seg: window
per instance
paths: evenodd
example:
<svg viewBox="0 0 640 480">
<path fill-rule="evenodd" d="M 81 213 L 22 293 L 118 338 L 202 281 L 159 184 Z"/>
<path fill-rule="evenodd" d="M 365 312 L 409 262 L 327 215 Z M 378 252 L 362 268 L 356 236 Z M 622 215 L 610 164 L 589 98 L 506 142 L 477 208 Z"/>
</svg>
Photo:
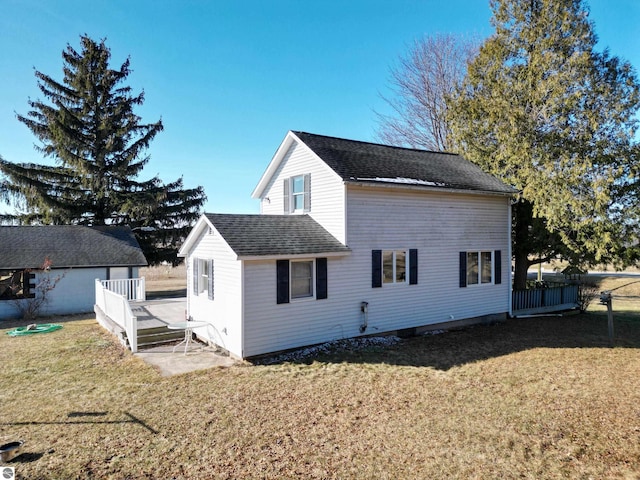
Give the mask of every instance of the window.
<svg viewBox="0 0 640 480">
<path fill-rule="evenodd" d="M 291 298 L 293 299 L 309 297 L 313 297 L 313 261 L 291 261 Z"/>
<path fill-rule="evenodd" d="M 483 284 L 501 284 L 501 250 L 495 251 L 482 251 L 460 252 L 460 287 L 464 287 Z"/>
<path fill-rule="evenodd" d="M 214 263 L 213 259 L 207 259 L 193 258 L 193 293 L 197 296 L 207 291 L 208 298 L 212 301 L 214 298 L 214 291 L 213 287 L 214 283 Z"/>
<path fill-rule="evenodd" d="M 406 251 L 383 251 L 382 255 L 383 257 L 383 283 L 387 284 L 390 283 L 406 283 Z"/>
<path fill-rule="evenodd" d="M 410 286 L 418 283 L 418 249 L 410 249 L 408 252 L 404 250 L 372 250 L 372 288 L 380 288 L 384 284 L 398 284 L 407 283 L 407 273 Z"/>
<path fill-rule="evenodd" d="M 292 194 L 292 203 L 293 211 L 304 211 L 304 193 L 305 195 L 304 186 L 304 176 L 299 176 L 291 178 Z"/>
<path fill-rule="evenodd" d="M 327 258 L 317 258 L 313 260 L 277 260 L 276 265 L 277 304 L 289 303 L 291 300 L 307 298 L 314 298 L 319 300 L 328 298 L 327 279 Z"/>
<path fill-rule="evenodd" d="M 284 179 L 284 214 L 310 212 L 310 174 L 306 174 Z"/>
<path fill-rule="evenodd" d="M 34 297 L 33 290 L 34 287 L 33 282 L 35 275 L 27 270 L 2 270 L 0 273 L 0 300 L 9 300 Z"/>
</svg>

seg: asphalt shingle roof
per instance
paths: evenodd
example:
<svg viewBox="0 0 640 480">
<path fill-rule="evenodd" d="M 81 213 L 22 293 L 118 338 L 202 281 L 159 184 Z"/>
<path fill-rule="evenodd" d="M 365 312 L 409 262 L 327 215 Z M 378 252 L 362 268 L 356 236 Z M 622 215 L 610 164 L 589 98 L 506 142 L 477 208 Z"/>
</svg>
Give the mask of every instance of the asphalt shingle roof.
<svg viewBox="0 0 640 480">
<path fill-rule="evenodd" d="M 71 225 L 49 225 L 45 226 L 0 226 L 0 269 L 8 269 L 39 268 L 47 256 L 50 260 L 53 268 L 112 266 L 146 266 L 147 262 L 138 243 L 129 227 L 113 226 L 90 227 Z"/>
<path fill-rule="evenodd" d="M 214 214 L 206 213 L 205 215 L 237 255 L 241 257 L 254 256 L 299 255 L 309 254 L 350 252 L 350 249 L 341 243 L 311 217 L 307 215 L 272 215 Z"/>
<path fill-rule="evenodd" d="M 454 154 L 413 149 L 363 142 L 294 131 L 293 133 L 302 141 L 345 181 L 436 187 L 508 194 L 516 193 L 515 189 L 505 184 L 495 177 L 485 172 L 478 166 L 458 155 Z"/>
</svg>

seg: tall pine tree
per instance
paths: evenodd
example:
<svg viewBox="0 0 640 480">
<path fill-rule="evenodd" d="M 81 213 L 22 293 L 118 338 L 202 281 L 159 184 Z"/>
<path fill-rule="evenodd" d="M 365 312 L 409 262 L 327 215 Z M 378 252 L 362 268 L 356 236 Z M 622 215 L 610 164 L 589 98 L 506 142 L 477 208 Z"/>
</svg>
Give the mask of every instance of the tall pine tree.
<svg viewBox="0 0 640 480">
<path fill-rule="evenodd" d="M 633 185 L 637 147 L 634 138 L 640 105 L 640 85 L 630 64 L 595 49 L 597 41 L 586 5 L 580 0 L 492 0 L 494 34 L 485 41 L 478 55 L 469 65 L 466 80 L 449 103 L 452 140 L 462 154 L 522 191 L 520 199 L 514 206 L 514 230 L 515 284 L 518 289 L 525 285 L 527 268 L 539 257 L 568 256 L 578 263 L 621 262 L 625 250 L 637 243 L 637 217 L 628 218 L 635 202 L 629 192 Z"/>
<path fill-rule="evenodd" d="M 25 212 L 17 217 L 23 223 L 102 225 L 128 225 L 132 227 L 150 263 L 165 261 L 175 262 L 178 245 L 198 217 L 205 198 L 203 188 L 184 189 L 182 178 L 165 184 L 157 176 L 147 180 L 138 179 L 149 158 L 145 153 L 150 143 L 163 128 L 162 121 L 145 125 L 133 110 L 144 102 L 144 93 L 133 95 L 129 86 L 123 85 L 131 71 L 128 58 L 117 70 L 109 68 L 111 53 L 104 40 L 98 42 L 82 35 L 80 52 L 68 45 L 63 54 L 63 81 L 59 82 L 39 71 L 35 72 L 39 87 L 46 100 L 28 101 L 31 109 L 26 115 L 17 115 L 18 120 L 26 125 L 42 143 L 35 148 L 42 154 L 55 160 L 55 166 L 10 162 L 0 158 L 0 171 L 6 178 L 0 182 L 0 197 L 13 200 Z"/>
</svg>

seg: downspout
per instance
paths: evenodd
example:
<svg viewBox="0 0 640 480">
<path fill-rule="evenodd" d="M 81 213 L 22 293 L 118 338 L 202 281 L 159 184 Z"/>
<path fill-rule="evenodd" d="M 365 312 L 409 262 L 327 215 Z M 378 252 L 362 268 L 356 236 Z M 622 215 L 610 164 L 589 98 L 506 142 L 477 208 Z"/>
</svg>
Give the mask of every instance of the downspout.
<svg viewBox="0 0 640 480">
<path fill-rule="evenodd" d="M 193 286 L 189 283 L 193 281 L 191 273 L 191 256 L 187 255 L 185 258 L 186 269 L 187 281 L 186 309 L 185 314 L 185 321 L 191 320 L 190 308 L 190 304 Z"/>
<path fill-rule="evenodd" d="M 512 303 L 513 294 L 512 296 L 513 284 L 513 274 L 511 266 L 512 264 L 512 198 L 508 198 L 508 203 L 507 229 L 508 235 L 508 252 L 507 257 L 508 271 L 509 272 L 508 279 L 508 315 L 510 318 L 513 317 Z"/>
<path fill-rule="evenodd" d="M 245 261 L 244 260 L 239 260 L 241 268 L 240 269 L 240 284 L 241 282 L 240 290 L 241 294 L 240 307 L 240 354 L 242 359 L 246 358 L 244 354 L 245 338 L 245 319 L 244 317 L 245 311 Z"/>
</svg>

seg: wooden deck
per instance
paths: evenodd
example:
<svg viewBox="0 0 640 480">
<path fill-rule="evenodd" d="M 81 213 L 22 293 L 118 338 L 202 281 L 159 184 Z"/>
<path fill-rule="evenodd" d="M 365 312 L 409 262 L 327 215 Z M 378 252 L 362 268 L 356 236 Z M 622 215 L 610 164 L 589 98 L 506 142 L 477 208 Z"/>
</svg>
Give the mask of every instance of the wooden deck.
<svg viewBox="0 0 640 480">
<path fill-rule="evenodd" d="M 184 332 L 181 330 L 169 330 L 166 325 L 185 321 L 186 307 L 186 298 L 168 298 L 166 299 L 150 300 L 130 302 L 130 306 L 133 313 L 137 319 L 138 347 L 143 349 L 162 344 L 178 341 L 184 339 Z"/>
<path fill-rule="evenodd" d="M 163 299 L 140 301 L 130 302 L 130 306 L 133 313 L 137 318 L 138 329 L 165 327 L 169 324 L 181 322 L 185 321 L 186 315 L 186 298 L 167 298 Z"/>
</svg>

